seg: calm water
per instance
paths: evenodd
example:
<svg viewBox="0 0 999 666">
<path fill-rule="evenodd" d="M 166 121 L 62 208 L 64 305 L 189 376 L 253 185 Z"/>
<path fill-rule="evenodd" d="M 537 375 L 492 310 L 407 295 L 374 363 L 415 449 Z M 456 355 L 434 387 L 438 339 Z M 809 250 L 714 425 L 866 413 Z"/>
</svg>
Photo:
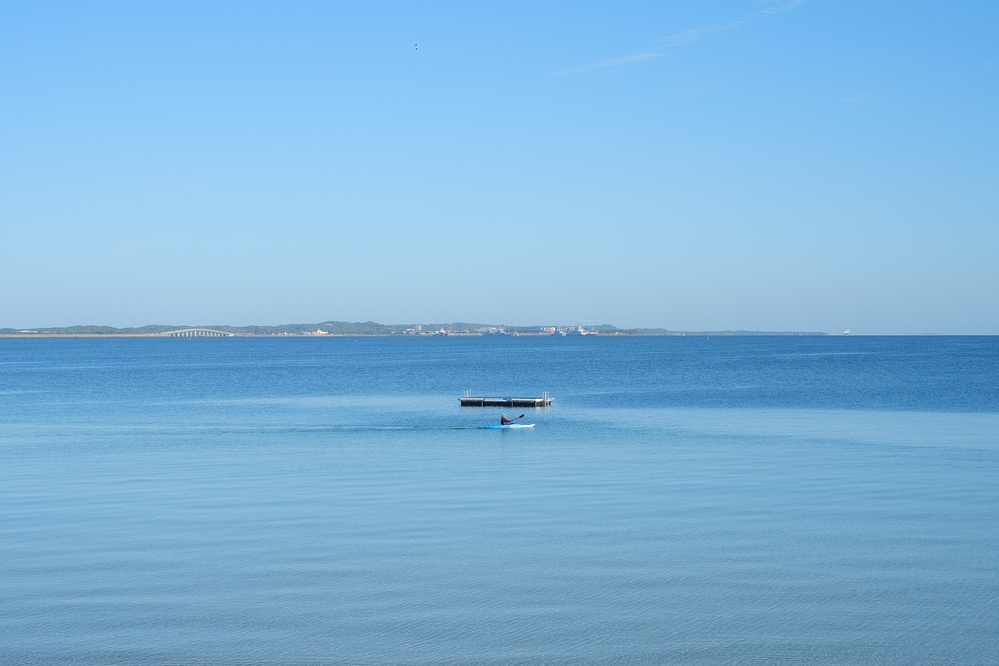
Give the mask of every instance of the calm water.
<svg viewBox="0 0 999 666">
<path fill-rule="evenodd" d="M 108 340 L 0 340 L 0 664 L 538 664 L 999 663 L 999 338 L 496 338 Z M 526 413 L 532 430 L 483 430 L 501 410 L 458 407 L 463 390 L 486 395 L 554 395 L 554 407 Z"/>
</svg>

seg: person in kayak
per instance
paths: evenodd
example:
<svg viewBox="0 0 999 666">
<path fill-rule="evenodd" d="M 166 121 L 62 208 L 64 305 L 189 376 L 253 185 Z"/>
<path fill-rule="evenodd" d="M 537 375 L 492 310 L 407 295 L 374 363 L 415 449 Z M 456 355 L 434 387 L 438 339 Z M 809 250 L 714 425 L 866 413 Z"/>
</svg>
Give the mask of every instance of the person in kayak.
<svg viewBox="0 0 999 666">
<path fill-rule="evenodd" d="M 506 414 L 502 414 L 501 419 L 501 425 L 510 425 L 514 423 L 514 420 L 512 420 L 508 419 Z"/>
</svg>

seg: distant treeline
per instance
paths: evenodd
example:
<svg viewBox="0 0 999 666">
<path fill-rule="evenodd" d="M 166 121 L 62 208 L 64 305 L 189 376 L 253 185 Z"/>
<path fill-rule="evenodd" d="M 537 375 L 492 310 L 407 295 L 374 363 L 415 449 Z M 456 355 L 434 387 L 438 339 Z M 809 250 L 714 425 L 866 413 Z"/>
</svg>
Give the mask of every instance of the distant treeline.
<svg viewBox="0 0 999 666">
<path fill-rule="evenodd" d="M 270 336 L 314 334 L 318 331 L 333 335 L 377 336 L 410 335 L 417 333 L 427 334 L 443 330 L 449 333 L 468 333 L 475 334 L 481 332 L 529 335 L 536 335 L 550 332 L 552 326 L 516 326 L 462 322 L 423 324 L 399 324 L 387 325 L 374 322 L 354 322 L 327 321 L 310 324 L 289 324 L 277 326 L 179 325 L 151 325 L 133 328 L 120 328 L 96 325 L 24 329 L 0 328 L 0 336 L 52 335 L 57 336 L 143 336 L 160 335 L 186 328 L 205 328 L 240 335 Z M 604 335 L 674 336 L 740 336 L 763 335 L 779 336 L 794 335 L 826 335 L 818 332 L 770 331 L 678 331 L 656 328 L 643 328 L 621 329 L 611 325 L 606 324 L 585 327 L 586 332 Z M 568 327 L 558 327 L 563 330 Z"/>
</svg>

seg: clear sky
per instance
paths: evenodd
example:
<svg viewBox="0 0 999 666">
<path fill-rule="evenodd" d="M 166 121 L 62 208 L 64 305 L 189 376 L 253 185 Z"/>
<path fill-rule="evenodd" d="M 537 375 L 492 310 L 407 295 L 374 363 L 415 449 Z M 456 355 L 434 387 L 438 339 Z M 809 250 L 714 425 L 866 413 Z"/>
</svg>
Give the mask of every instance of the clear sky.
<svg viewBox="0 0 999 666">
<path fill-rule="evenodd" d="M 961 333 L 999 334 L 999 1 L 690 0 L 635 2 L 9 2 L 0 4 L 0 327 L 173 324 L 274 324 L 337 320 L 391 323 L 454 321 L 517 324 L 611 323 L 622 327 L 828 331 L 880 334 Z"/>
</svg>

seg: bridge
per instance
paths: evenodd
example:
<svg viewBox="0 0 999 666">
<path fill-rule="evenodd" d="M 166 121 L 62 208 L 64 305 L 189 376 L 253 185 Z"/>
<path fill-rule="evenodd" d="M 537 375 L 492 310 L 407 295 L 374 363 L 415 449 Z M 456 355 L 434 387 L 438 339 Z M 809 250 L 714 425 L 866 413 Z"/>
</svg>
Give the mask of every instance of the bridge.
<svg viewBox="0 0 999 666">
<path fill-rule="evenodd" d="M 168 337 L 230 337 L 235 335 L 233 333 L 205 328 L 186 328 L 167 332 L 163 334 Z"/>
</svg>

